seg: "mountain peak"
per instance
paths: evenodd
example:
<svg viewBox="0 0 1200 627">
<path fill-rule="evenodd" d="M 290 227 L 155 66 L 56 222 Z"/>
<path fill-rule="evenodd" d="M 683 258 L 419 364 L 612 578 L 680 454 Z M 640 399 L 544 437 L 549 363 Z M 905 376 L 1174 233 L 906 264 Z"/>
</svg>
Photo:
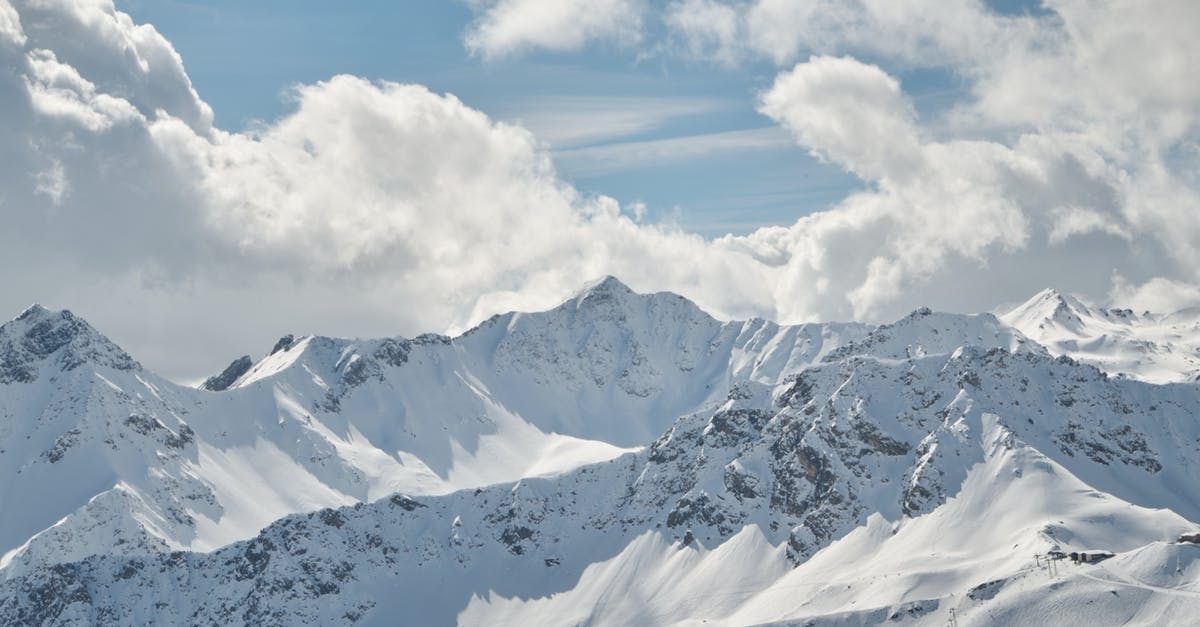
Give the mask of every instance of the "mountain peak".
<svg viewBox="0 0 1200 627">
<path fill-rule="evenodd" d="M 593 295 L 602 296 L 632 295 L 636 293 L 625 284 L 614 276 L 608 275 L 586 285 L 577 295 L 576 299 L 581 300 Z"/>
<path fill-rule="evenodd" d="M 587 312 L 589 316 L 614 316 L 616 320 L 628 315 L 644 315 L 648 308 L 674 312 L 669 322 L 660 320 L 658 324 L 674 324 L 686 319 L 712 319 L 699 306 L 685 297 L 673 292 L 665 291 L 643 293 L 635 291 L 614 276 L 609 275 L 588 284 L 572 298 L 566 301 L 552 311 L 571 310 L 578 312 Z"/>
<path fill-rule="evenodd" d="M 20 313 L 15 320 L 25 321 L 39 319 L 52 313 L 51 311 L 40 304 L 34 303 Z M 65 312 L 69 314 L 71 312 L 67 311 Z"/>
<path fill-rule="evenodd" d="M 564 308 L 581 312 L 586 311 L 595 314 L 601 312 L 613 313 L 626 311 L 631 307 L 637 307 L 634 303 L 649 299 L 655 296 L 650 294 L 641 294 L 633 290 L 614 276 L 609 275 L 587 284 L 572 297 L 562 303 L 558 309 Z"/>
<path fill-rule="evenodd" d="M 0 326 L 0 383 L 36 381 L 43 363 L 54 363 L 59 371 L 68 371 L 88 362 L 121 370 L 138 370 L 141 366 L 119 347 L 84 320 L 67 310 L 54 311 L 34 303 L 16 318 Z"/>
<path fill-rule="evenodd" d="M 1048 288 L 1039 292 L 1022 304 L 999 316 L 1007 324 L 1026 331 L 1033 328 L 1044 328 L 1048 325 L 1059 327 L 1076 332 L 1081 331 L 1084 325 L 1084 319 L 1093 317 L 1093 312 L 1089 307 L 1076 297 L 1052 288 Z"/>
<path fill-rule="evenodd" d="M 1200 370 L 1200 350 L 1195 333 L 1200 316 L 1186 311 L 1167 315 L 1155 314 L 1148 311 L 1137 315 L 1132 309 L 1104 308 L 1089 305 L 1074 296 L 1047 288 L 1024 303 L 999 316 L 1001 320 L 1047 348 L 1055 355 L 1068 355 L 1099 367 L 1113 375 L 1121 374 L 1146 381 L 1160 383 L 1192 380 Z"/>
<path fill-rule="evenodd" d="M 1036 295 L 1046 302 L 1052 302 L 1056 310 L 1066 308 L 1074 311 L 1085 312 L 1090 311 L 1090 308 L 1078 298 L 1071 294 L 1062 292 L 1056 289 L 1048 288 Z"/>
</svg>

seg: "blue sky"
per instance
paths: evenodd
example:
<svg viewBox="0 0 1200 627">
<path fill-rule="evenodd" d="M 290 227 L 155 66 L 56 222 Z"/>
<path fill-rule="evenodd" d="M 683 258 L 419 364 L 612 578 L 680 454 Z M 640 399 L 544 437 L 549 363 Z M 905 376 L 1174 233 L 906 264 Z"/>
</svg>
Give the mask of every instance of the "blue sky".
<svg viewBox="0 0 1200 627">
<path fill-rule="evenodd" d="M 523 124 L 553 146 L 559 172 L 582 191 L 612 196 L 623 204 L 644 203 L 649 221 L 676 223 L 685 230 L 713 237 L 728 233 L 745 234 L 763 225 L 789 224 L 799 216 L 830 207 L 862 184 L 837 166 L 819 162 L 790 141 L 785 132 L 755 110 L 757 93 L 770 86 L 778 68 L 764 60 L 731 68 L 665 55 L 642 55 L 610 43 L 593 44 L 578 53 L 535 52 L 496 60 L 484 60 L 470 54 L 461 38 L 473 15 L 465 2 L 370 1 L 332 4 L 310 0 L 246 2 L 227 1 L 121 0 L 116 4 L 139 22 L 151 23 L 175 45 L 198 92 L 214 109 L 218 127 L 239 131 L 259 120 L 269 121 L 289 111 L 288 87 L 346 73 L 377 80 L 424 84 L 436 92 L 453 94 L 495 118 Z M 959 81 L 946 71 L 891 67 L 923 117 L 933 117 L 960 96 Z M 992 4 L 1001 11 L 1027 11 L 1034 2 L 1003 0 Z M 726 133 L 707 142 L 701 136 Z"/>
</svg>

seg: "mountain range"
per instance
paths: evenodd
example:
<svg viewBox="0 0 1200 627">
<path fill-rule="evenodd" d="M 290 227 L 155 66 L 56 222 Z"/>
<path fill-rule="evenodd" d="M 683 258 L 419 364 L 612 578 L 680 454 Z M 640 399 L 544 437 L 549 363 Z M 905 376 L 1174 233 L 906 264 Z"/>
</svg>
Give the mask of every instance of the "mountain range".
<svg viewBox="0 0 1200 627">
<path fill-rule="evenodd" d="M 460 335 L 366 340 L 284 335 L 263 357 L 242 356 L 196 389 L 158 377 L 78 316 L 34 306 L 0 328 L 0 623 L 7 624 L 880 624 L 1027 624 L 1062 620 L 1145 625 L 1186 622 L 1200 610 L 1200 545 L 1174 541 L 1200 526 L 1200 312 L 1152 313 L 1100 308 L 1048 289 L 1006 313 L 963 315 L 919 310 L 892 324 L 831 323 L 782 325 L 763 320 L 719 321 L 674 293 L 638 294 L 609 276 L 550 311 L 499 315 Z M 1112 555 L 1098 564 L 1047 558 L 1072 553 Z"/>
</svg>

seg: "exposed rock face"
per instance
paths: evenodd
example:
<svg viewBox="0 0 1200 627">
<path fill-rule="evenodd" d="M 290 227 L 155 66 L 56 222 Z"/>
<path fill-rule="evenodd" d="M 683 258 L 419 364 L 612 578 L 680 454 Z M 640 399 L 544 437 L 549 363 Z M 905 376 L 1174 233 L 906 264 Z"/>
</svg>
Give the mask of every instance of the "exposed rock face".
<svg viewBox="0 0 1200 627">
<path fill-rule="evenodd" d="M 69 372 L 86 363 L 122 370 L 138 370 L 141 366 L 122 350 L 84 321 L 68 311 L 52 312 L 35 304 L 11 322 L 0 327 L 0 384 L 34 382 L 44 369 L 51 373 Z"/>
<path fill-rule="evenodd" d="M 269 355 L 273 355 L 279 352 L 289 350 L 294 345 L 295 339 L 293 335 L 287 334 L 280 338 L 273 347 L 269 354 Z"/>
<path fill-rule="evenodd" d="M 231 362 L 229 366 L 220 373 L 207 379 L 201 384 L 200 388 L 209 391 L 223 391 L 227 389 L 238 379 L 251 369 L 253 361 L 249 355 L 245 355 Z"/>
</svg>

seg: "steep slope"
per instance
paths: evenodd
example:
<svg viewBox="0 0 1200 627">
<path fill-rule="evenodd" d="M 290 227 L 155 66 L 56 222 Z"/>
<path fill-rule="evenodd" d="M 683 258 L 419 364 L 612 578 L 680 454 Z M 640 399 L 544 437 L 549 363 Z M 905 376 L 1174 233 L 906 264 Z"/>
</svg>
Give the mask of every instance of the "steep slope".
<svg viewBox="0 0 1200 627">
<path fill-rule="evenodd" d="M 1090 609 L 1086 605 L 1105 600 L 1096 594 L 1009 623 L 997 617 L 1016 595 L 1040 601 L 1063 595 L 1058 588 L 1076 581 L 1094 567 L 1058 560 L 1052 575 L 1044 566 L 1048 551 L 1075 551 L 1100 548 L 1120 552 L 1141 550 L 1143 545 L 1169 539 L 1191 523 L 1169 509 L 1145 508 L 1097 491 L 1061 465 L 1018 438 L 997 416 L 983 414 L 980 424 L 983 459 L 968 470 L 960 492 L 926 516 L 890 521 L 878 515 L 766 588 L 744 597 L 735 610 L 722 618 L 728 624 L 763 624 L 806 622 L 817 624 L 877 624 L 890 620 L 945 625 L 953 615 L 959 624 L 1042 624 L 1055 621 L 1078 622 Z M 1158 624 L 1172 613 L 1146 607 L 1140 624 Z M 1110 616 L 1098 615 L 1095 624 L 1113 624 Z M 1190 601 L 1191 612 L 1200 607 L 1200 598 Z"/>
<path fill-rule="evenodd" d="M 1200 380 L 1200 310 L 1193 309 L 1164 314 L 1147 312 L 1137 313 L 1131 309 L 1107 309 L 1088 306 L 1077 298 L 1048 289 L 1000 316 L 1001 320 L 1043 345 L 1056 355 L 1066 355 L 1093 364 L 1114 375 L 1123 375 L 1157 383 Z"/>
<path fill-rule="evenodd" d="M 683 297 L 668 293 L 639 295 L 609 276 L 548 312 L 497 315 L 456 338 L 426 335 L 411 340 L 395 339 L 360 341 L 314 337 L 294 339 L 255 365 L 229 387 L 235 389 L 282 383 L 315 397 L 313 402 L 328 410 L 354 415 L 367 411 L 381 393 L 393 395 L 407 402 L 428 404 L 419 414 L 448 414 L 455 419 L 470 419 L 446 407 L 440 389 L 468 386 L 542 430 L 626 446 L 642 446 L 654 438 L 679 415 L 723 398 L 731 383 L 745 379 L 769 383 L 818 360 L 843 343 L 862 338 L 870 328 L 859 324 L 832 324 L 783 327 L 762 320 L 719 323 Z M 407 436 L 418 447 L 427 439 L 414 429 L 426 426 L 404 416 L 381 427 L 407 423 L 415 431 Z M 478 436 L 475 427 L 464 426 L 460 440 Z M 434 429 L 453 428 L 455 420 L 439 420 Z"/>
<path fill-rule="evenodd" d="M 1160 548 L 1200 518 L 1200 387 L 1193 384 L 1156 385 L 1108 376 L 1092 366 L 1051 356 L 989 315 L 955 316 L 921 311 L 825 354 L 818 362 L 775 383 L 746 379 L 731 386 L 721 404 L 682 415 L 647 449 L 557 476 L 415 499 L 398 494 L 375 502 L 284 518 L 254 538 L 213 552 L 142 556 L 103 555 L 69 563 L 34 566 L 0 584 L 0 621 L 390 624 L 400 621 L 428 624 L 632 624 L 794 622 L 825 624 L 874 624 L 892 619 L 944 625 L 951 607 L 972 624 L 984 624 L 993 611 L 1036 620 L 1054 607 L 1084 616 L 1096 592 L 1114 584 L 1087 577 L 1121 577 L 1165 589 L 1188 580 L 1160 574 L 1163 560 L 1179 557 L 1181 573 L 1193 568 L 1180 547 Z M 1085 565 L 1044 586 L 1029 568 L 1034 553 L 1085 548 L 1117 550 L 1111 573 Z M 1196 611 L 1191 598 L 1141 587 L 1125 614 L 1144 625 Z"/>
<path fill-rule="evenodd" d="M 980 423 L 983 460 L 970 467 L 960 492 L 926 516 L 890 519 L 875 513 L 863 524 L 794 568 L 780 568 L 786 561 L 781 549 L 763 541 L 757 527 L 751 525 L 717 547 L 683 551 L 680 547 L 639 537 L 617 556 L 587 568 L 571 592 L 535 599 L 494 595 L 473 599 L 459 619 L 468 624 L 685 624 L 689 622 L 731 625 L 772 624 L 881 624 L 895 621 L 946 625 L 953 610 L 960 624 L 996 624 L 997 605 L 1011 611 L 1009 598 L 1023 594 L 1050 608 L 1042 597 L 1061 595 L 1053 588 L 1088 574 L 1094 568 L 1061 562 L 1057 579 L 1035 566 L 1034 553 L 1094 547 L 1140 552 L 1145 541 L 1169 537 L 1188 523 L 1173 512 L 1138 507 L 1094 491 L 1068 471 L 1025 444 L 999 424 L 999 418 L 984 414 Z M 1073 619 L 1084 604 L 1028 614 L 1011 624 L 1035 624 Z M 1150 604 L 1141 614 L 1146 625 L 1173 614 Z M 1184 607 L 1200 609 L 1200 599 L 1191 599 Z"/>
<path fill-rule="evenodd" d="M 198 493 L 194 484 L 181 475 L 171 480 L 147 475 L 147 469 L 176 465 L 195 449 L 194 434 L 181 417 L 187 409 L 166 402 L 159 391 L 174 387 L 144 371 L 139 364 L 85 322 L 67 312 L 52 312 L 35 305 L 0 329 L 0 453 L 0 503 L 5 504 L 0 519 L 0 551 L 7 552 L 86 504 L 94 521 L 90 534 L 62 543 L 63 558 L 84 556 L 90 543 L 109 535 L 97 548 L 115 543 L 148 541 L 142 527 L 164 528 L 183 516 L 181 504 Z M 162 498 L 158 508 L 147 508 L 142 493 L 153 493 Z M 209 504 L 199 495 L 193 508 L 199 510 Z M 131 519 L 140 518 L 145 522 L 133 524 Z"/>
<path fill-rule="evenodd" d="M 499 316 L 456 338 L 429 335 L 411 339 L 352 340 L 320 337 L 284 338 L 258 363 L 242 358 L 200 390 L 180 387 L 149 373 L 97 331 L 72 314 L 35 308 L 0 328 L 4 378 L 0 382 L 0 493 L 6 506 L 0 518 L 0 568 L 10 577 L 26 566 L 75 560 L 95 552 L 146 554 L 179 549 L 210 550 L 253 535 L 265 525 L 288 514 L 376 499 L 398 491 L 421 495 L 557 473 L 650 443 L 677 416 L 721 402 L 732 385 L 743 380 L 774 384 L 790 370 L 816 361 L 842 343 L 864 337 L 868 327 L 851 324 L 784 327 L 761 321 L 720 323 L 675 294 L 638 295 L 612 278 L 594 284 L 553 311 Z"/>
</svg>

